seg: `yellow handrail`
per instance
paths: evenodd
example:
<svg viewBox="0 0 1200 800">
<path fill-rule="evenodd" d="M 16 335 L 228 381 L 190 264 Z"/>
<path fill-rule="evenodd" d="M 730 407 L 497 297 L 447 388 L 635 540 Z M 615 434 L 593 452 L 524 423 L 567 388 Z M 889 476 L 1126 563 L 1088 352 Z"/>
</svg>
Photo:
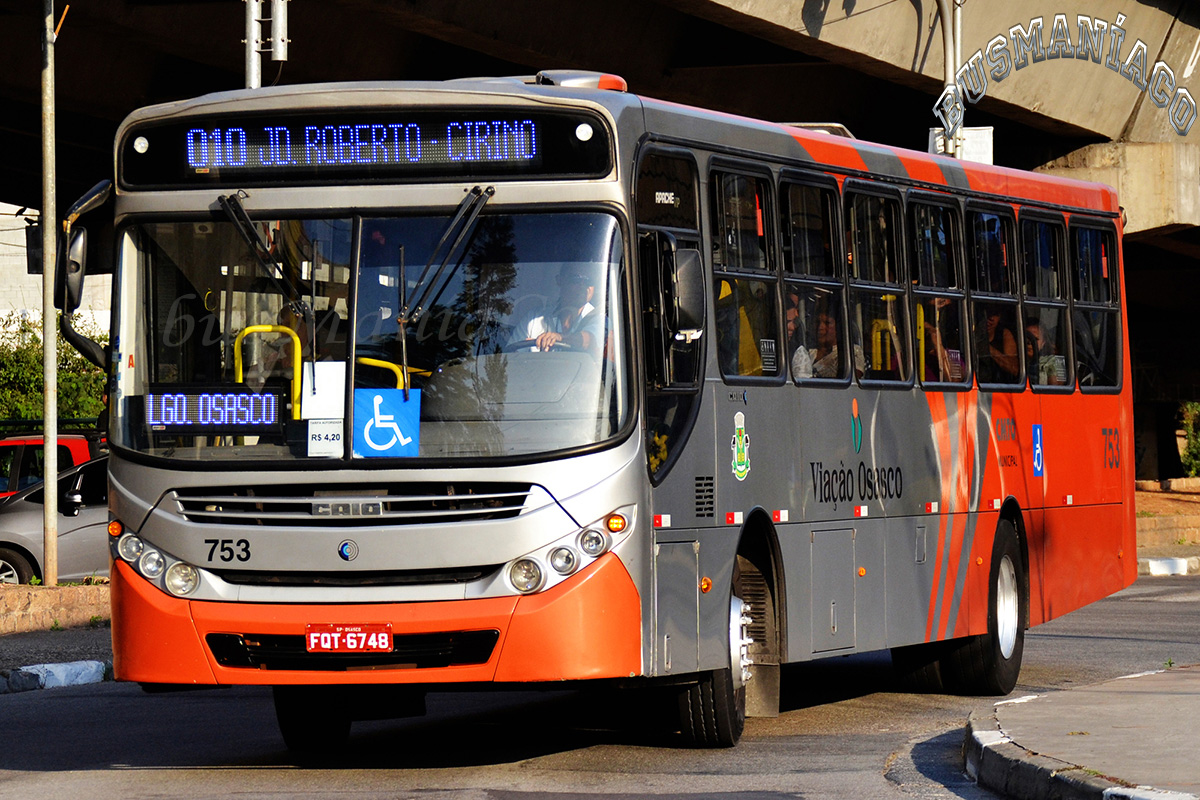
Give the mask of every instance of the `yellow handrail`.
<svg viewBox="0 0 1200 800">
<path fill-rule="evenodd" d="M 360 356 L 355 359 L 357 363 L 370 366 L 391 370 L 397 376 L 397 389 L 406 388 L 405 383 L 405 368 L 391 362 L 364 356 Z M 410 375 L 415 373 L 424 377 L 429 377 L 432 373 L 428 370 L 420 370 L 408 367 L 406 372 Z"/>
<path fill-rule="evenodd" d="M 292 328 L 281 325 L 251 325 L 242 329 L 236 336 L 234 345 L 235 371 L 235 380 L 239 383 L 243 382 L 243 363 L 241 345 L 244 338 L 249 334 L 268 333 L 285 333 L 289 335 L 292 341 L 292 369 L 293 373 L 291 391 L 292 412 L 294 421 L 300 419 L 300 403 L 299 399 L 301 383 L 301 343 L 298 335 Z"/>
</svg>

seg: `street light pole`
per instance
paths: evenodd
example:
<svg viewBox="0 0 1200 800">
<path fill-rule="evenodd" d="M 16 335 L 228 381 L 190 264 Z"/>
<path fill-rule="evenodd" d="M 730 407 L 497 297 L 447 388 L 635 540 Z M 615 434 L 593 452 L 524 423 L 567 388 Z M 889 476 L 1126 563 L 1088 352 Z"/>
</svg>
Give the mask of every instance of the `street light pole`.
<svg viewBox="0 0 1200 800">
<path fill-rule="evenodd" d="M 41 212 L 41 225 L 43 256 L 43 282 L 42 321 L 44 396 L 43 411 L 44 488 L 43 493 L 44 538 L 43 583 L 47 586 L 57 586 L 58 572 L 57 536 L 58 497 L 57 486 L 58 463 L 57 452 L 57 342 L 54 300 L 55 265 L 57 249 L 56 174 L 54 50 L 56 37 L 53 0 L 44 0 L 43 57 L 41 86 L 42 122 L 43 198 Z"/>
</svg>

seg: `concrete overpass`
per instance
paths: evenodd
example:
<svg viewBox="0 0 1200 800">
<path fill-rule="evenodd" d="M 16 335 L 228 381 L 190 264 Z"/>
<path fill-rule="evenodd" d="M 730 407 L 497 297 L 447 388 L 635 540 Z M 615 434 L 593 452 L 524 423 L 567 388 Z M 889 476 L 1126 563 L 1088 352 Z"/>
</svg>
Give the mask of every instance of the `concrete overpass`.
<svg viewBox="0 0 1200 800">
<path fill-rule="evenodd" d="M 942 25 L 936 0 L 618 0 L 473 2 L 469 0 L 294 0 L 289 9 L 290 60 L 281 67 L 263 60 L 263 84 L 362 79 L 437 79 L 482 74 L 527 74 L 543 68 L 585 68 L 621 73 L 635 92 L 773 120 L 844 122 L 858 137 L 925 150 L 944 70 Z M 1194 259 L 1200 255 L 1200 125 L 1190 128 L 1187 99 L 1200 96 L 1200 6 L 1181 0 L 964 0 L 961 51 L 977 102 L 967 104 L 965 125 L 994 127 L 995 163 L 1103 181 L 1118 188 L 1126 211 L 1129 312 L 1143 450 L 1169 449 L 1178 400 L 1200 398 L 1200 361 L 1189 349 L 1188 305 L 1200 290 Z M 121 117 L 139 106 L 243 85 L 243 4 L 229 0 L 109 0 L 72 4 L 57 44 L 59 201 L 64 204 L 111 171 L 112 136 Z M 36 208 L 40 203 L 40 2 L 0 0 L 0 200 Z"/>
</svg>

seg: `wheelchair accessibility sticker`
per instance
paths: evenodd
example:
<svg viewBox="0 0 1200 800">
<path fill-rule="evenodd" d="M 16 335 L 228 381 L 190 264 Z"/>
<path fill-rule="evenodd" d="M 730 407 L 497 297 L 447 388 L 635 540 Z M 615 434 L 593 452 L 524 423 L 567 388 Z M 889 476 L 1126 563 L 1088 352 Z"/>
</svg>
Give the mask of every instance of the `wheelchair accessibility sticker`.
<svg viewBox="0 0 1200 800">
<path fill-rule="evenodd" d="M 419 451 L 420 391 L 412 388 L 409 393 L 410 399 L 405 403 L 403 389 L 356 389 L 354 395 L 354 417 L 353 456 L 358 457 L 416 457 Z"/>
</svg>

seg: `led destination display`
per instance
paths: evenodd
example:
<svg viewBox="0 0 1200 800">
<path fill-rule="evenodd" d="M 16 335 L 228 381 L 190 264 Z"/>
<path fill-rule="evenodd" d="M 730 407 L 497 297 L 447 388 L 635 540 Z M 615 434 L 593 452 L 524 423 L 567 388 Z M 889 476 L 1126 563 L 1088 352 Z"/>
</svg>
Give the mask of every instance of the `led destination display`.
<svg viewBox="0 0 1200 800">
<path fill-rule="evenodd" d="M 146 422 L 149 429 L 157 434 L 169 432 L 183 435 L 207 433 L 236 435 L 277 432 L 282 428 L 280 394 L 273 392 L 255 392 L 238 386 L 216 391 L 199 391 L 192 389 L 180 391 L 159 391 L 148 393 L 145 399 Z"/>
<path fill-rule="evenodd" d="M 178 185 L 263 185 L 285 183 L 320 183 L 522 175 L 572 177 L 605 175 L 610 163 L 608 137 L 601 122 L 587 113 L 515 112 L 511 110 L 356 112 L 344 111 L 268 116 L 258 115 L 199 117 L 192 121 L 136 127 L 126 134 L 121 145 L 120 173 L 124 185 L 145 188 Z"/>
</svg>

